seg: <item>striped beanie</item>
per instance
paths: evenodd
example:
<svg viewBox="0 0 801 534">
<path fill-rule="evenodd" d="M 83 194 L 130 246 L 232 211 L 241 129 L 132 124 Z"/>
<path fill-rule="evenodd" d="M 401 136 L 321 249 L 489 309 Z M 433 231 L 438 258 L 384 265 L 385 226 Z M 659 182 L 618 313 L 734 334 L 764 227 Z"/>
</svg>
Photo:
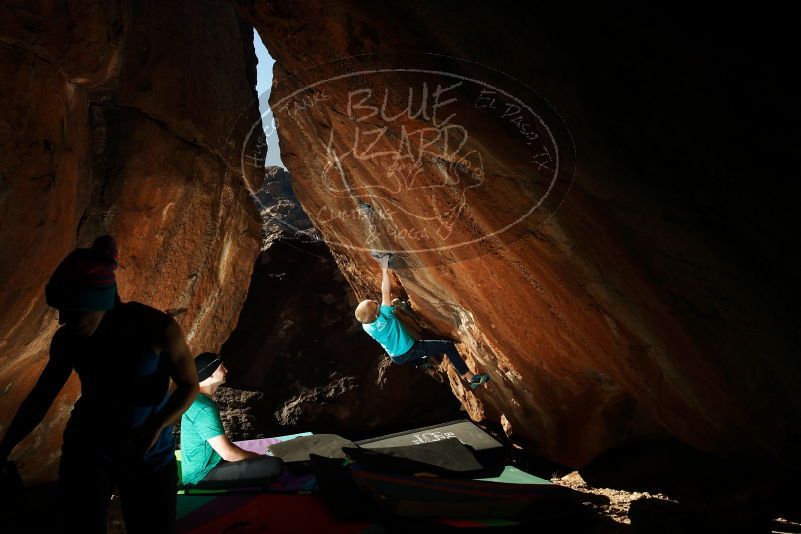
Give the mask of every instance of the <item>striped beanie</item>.
<svg viewBox="0 0 801 534">
<path fill-rule="evenodd" d="M 79 248 L 70 253 L 58 266 L 51 277 L 45 289 L 47 303 L 53 307 L 66 310 L 97 311 L 113 309 L 116 301 L 117 289 L 114 271 L 117 267 L 117 244 L 111 236 L 105 235 L 95 239 L 91 248 Z"/>
</svg>

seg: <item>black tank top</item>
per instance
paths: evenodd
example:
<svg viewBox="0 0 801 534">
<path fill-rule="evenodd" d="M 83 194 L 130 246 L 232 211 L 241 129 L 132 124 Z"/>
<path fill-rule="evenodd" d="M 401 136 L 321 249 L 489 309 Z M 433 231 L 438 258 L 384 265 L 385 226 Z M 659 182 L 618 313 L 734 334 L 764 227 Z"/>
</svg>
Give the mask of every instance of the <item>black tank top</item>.
<svg viewBox="0 0 801 534">
<path fill-rule="evenodd" d="M 96 453 L 113 463 L 139 469 L 156 469 L 171 461 L 174 455 L 174 442 L 170 426 L 165 429 L 152 449 L 142 458 L 132 458 L 128 444 L 132 430 L 142 425 L 149 416 L 164 407 L 169 395 L 169 374 L 154 347 L 157 343 L 156 336 L 164 332 L 168 320 L 166 314 L 139 303 L 130 302 L 121 304 L 107 312 L 93 337 L 83 339 L 70 337 L 65 342 L 65 354 L 78 374 L 81 382 L 81 395 L 74 407 L 64 435 L 64 454 L 70 452 L 73 446 L 80 447 L 81 451 Z"/>
</svg>

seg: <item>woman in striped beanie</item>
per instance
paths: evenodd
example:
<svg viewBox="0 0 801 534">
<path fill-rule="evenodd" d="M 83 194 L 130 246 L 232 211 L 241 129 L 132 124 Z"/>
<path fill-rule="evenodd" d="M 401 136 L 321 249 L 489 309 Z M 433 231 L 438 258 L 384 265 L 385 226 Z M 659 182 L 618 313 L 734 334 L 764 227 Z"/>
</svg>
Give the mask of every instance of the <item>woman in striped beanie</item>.
<svg viewBox="0 0 801 534">
<path fill-rule="evenodd" d="M 135 301 L 123 303 L 118 297 L 115 275 L 117 264 L 117 246 L 111 235 L 96 238 L 92 247 L 75 249 L 59 264 L 45 288 L 47 303 L 58 309 L 60 327 L 52 339 L 49 360 L 33 390 L 21 405 L 0 444 L 0 465 L 14 466 L 6 459 L 16 445 L 38 425 L 74 369 L 81 380 L 81 395 L 73 409 L 65 430 L 59 473 L 66 530 L 70 532 L 105 532 L 107 507 L 114 485 L 119 489 L 127 533 L 159 533 L 174 531 L 177 475 L 171 426 L 196 398 L 198 390 L 197 371 L 179 326 L 169 315 Z M 175 383 L 175 390 L 170 394 L 170 379 Z"/>
<path fill-rule="evenodd" d="M 45 289 L 47 303 L 59 310 L 59 322 L 78 336 L 90 337 L 99 325 L 106 311 L 113 309 L 118 299 L 115 272 L 118 265 L 117 261 L 118 249 L 112 236 L 105 235 L 97 238 L 91 248 L 79 248 L 70 253 L 59 265 L 51 277 Z"/>
</svg>

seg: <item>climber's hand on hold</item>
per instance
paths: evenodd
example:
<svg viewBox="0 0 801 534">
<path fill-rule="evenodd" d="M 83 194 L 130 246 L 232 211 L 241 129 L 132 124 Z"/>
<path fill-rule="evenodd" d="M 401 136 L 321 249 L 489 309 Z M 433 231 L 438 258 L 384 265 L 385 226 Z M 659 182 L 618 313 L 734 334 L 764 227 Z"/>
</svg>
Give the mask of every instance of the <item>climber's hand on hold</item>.
<svg viewBox="0 0 801 534">
<path fill-rule="evenodd" d="M 390 269 L 389 264 L 393 254 L 389 252 L 372 251 L 371 256 L 375 259 L 382 269 L 382 270 L 386 270 Z"/>
</svg>

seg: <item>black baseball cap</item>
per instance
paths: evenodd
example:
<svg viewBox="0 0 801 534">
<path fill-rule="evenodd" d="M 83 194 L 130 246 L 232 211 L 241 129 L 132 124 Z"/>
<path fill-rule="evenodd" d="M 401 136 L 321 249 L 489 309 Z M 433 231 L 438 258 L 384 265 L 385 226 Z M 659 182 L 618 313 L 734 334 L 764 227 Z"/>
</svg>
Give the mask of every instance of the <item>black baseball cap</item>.
<svg viewBox="0 0 801 534">
<path fill-rule="evenodd" d="M 218 354 L 211 352 L 206 352 L 199 355 L 195 358 L 195 363 L 198 374 L 199 383 L 210 377 L 219 367 L 222 363 L 220 356 Z"/>
</svg>

